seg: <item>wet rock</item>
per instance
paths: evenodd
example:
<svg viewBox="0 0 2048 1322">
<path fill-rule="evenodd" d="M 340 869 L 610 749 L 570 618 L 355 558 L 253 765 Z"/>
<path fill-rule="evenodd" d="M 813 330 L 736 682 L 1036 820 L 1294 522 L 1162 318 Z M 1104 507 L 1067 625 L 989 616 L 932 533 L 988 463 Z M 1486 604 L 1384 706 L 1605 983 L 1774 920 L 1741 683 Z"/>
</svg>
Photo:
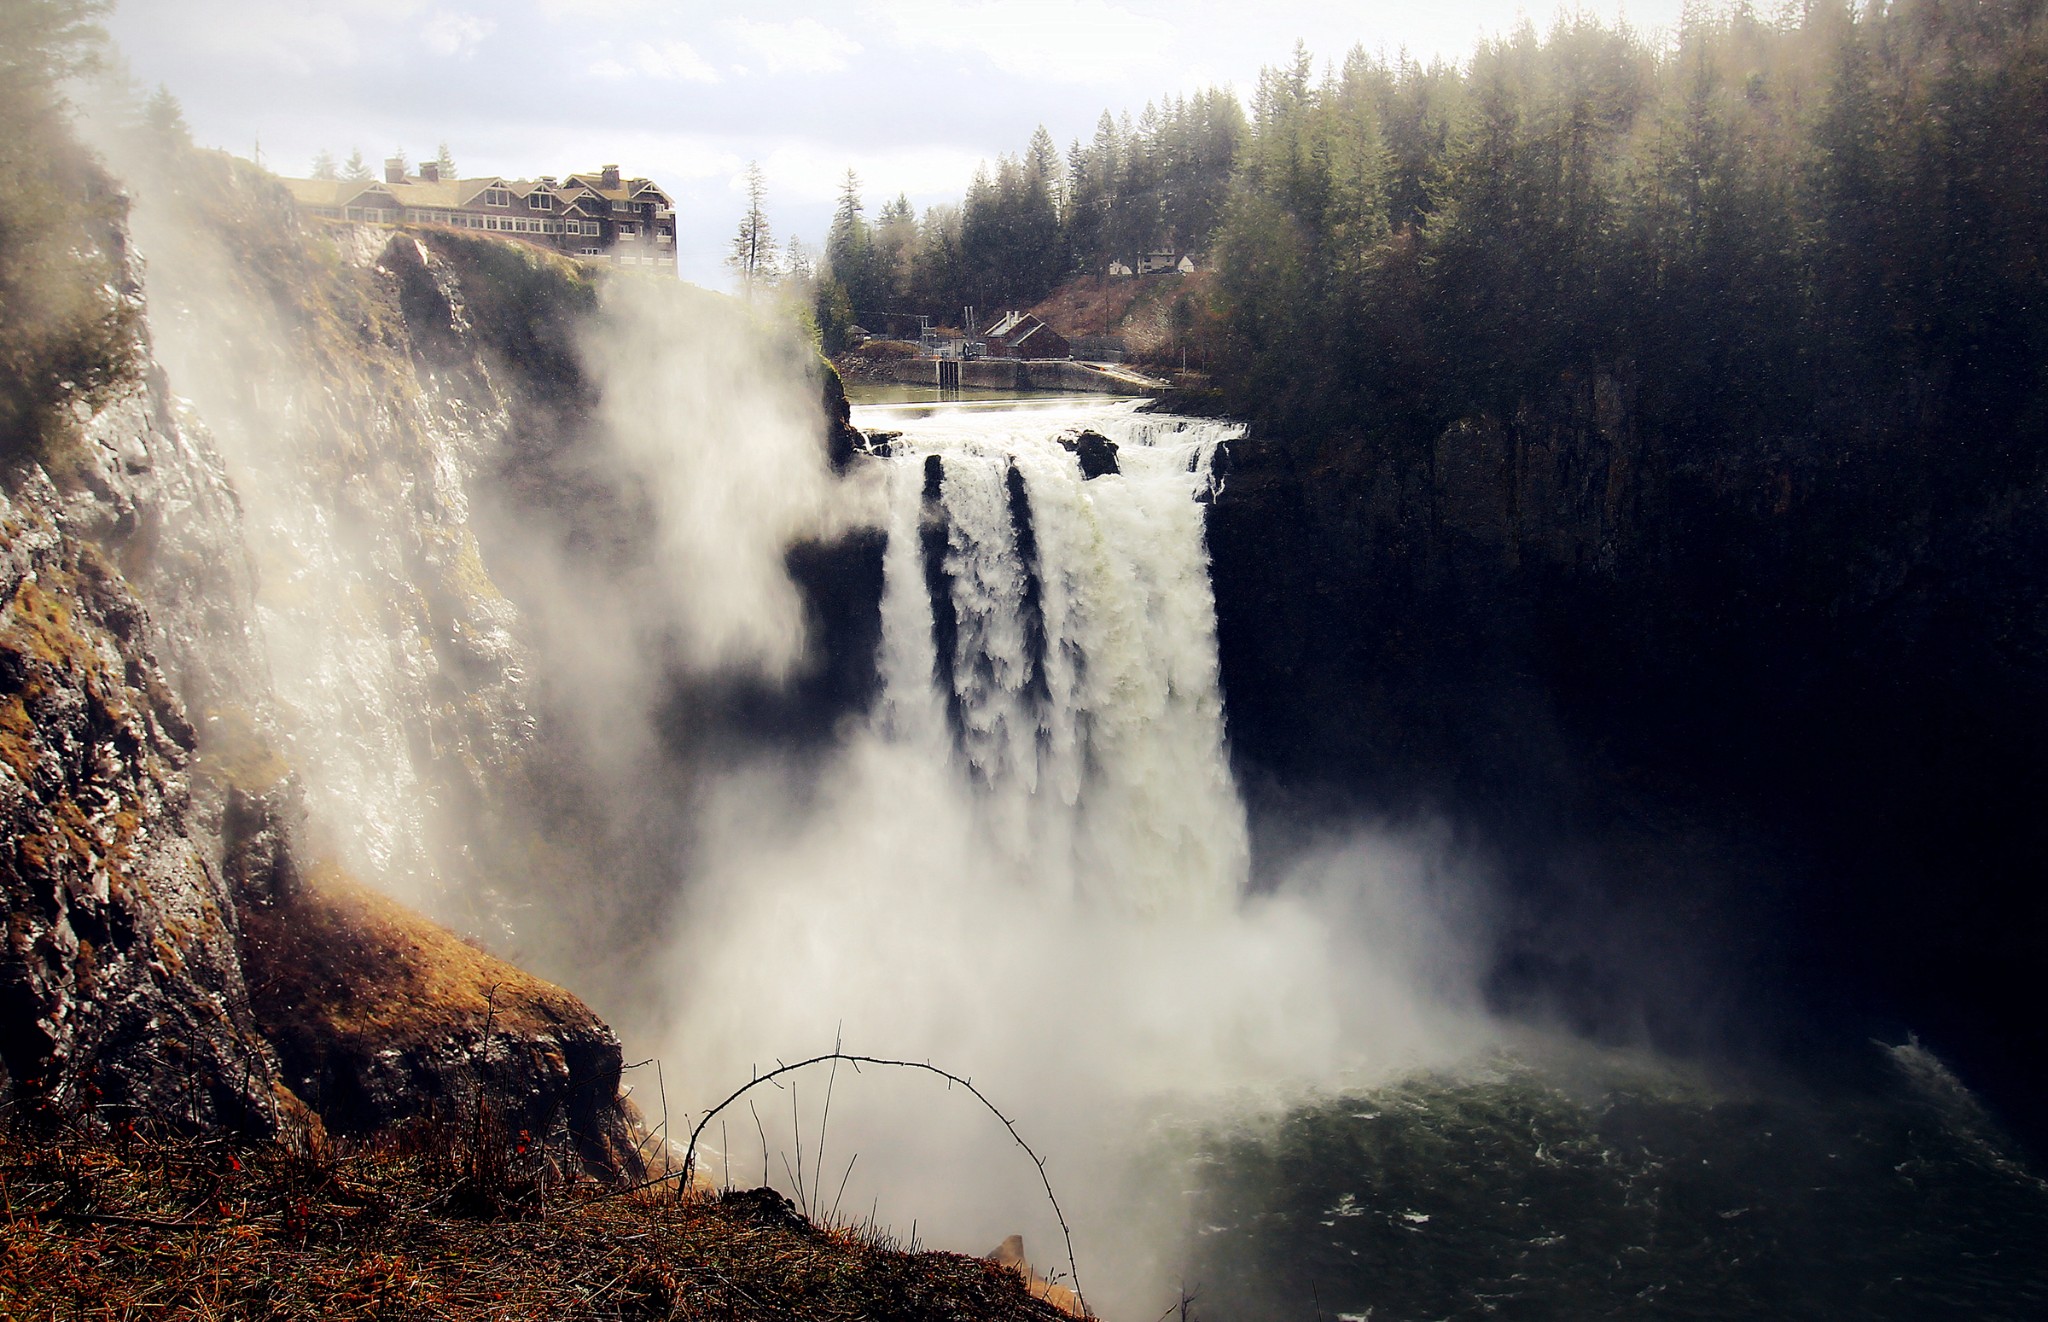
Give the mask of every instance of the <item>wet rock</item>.
<svg viewBox="0 0 2048 1322">
<path fill-rule="evenodd" d="M 821 400 L 826 426 L 826 446 L 828 457 L 835 471 L 842 471 L 864 447 L 863 436 L 851 424 L 851 406 L 838 373 L 828 363 L 822 367 Z"/>
<path fill-rule="evenodd" d="M 1093 430 L 1085 430 L 1076 437 L 1074 447 L 1084 479 L 1088 480 L 1120 473 L 1117 444 Z"/>
<path fill-rule="evenodd" d="M 0 775 L 0 883 L 8 909 L 7 941 L 0 951 L 0 1097 L 21 1115 L 56 1120 L 136 1121 L 272 1135 L 304 1129 L 304 1113 L 277 1085 L 277 1062 L 254 1022 L 238 958 L 235 896 L 208 860 L 213 842 L 191 793 L 192 732 L 148 649 L 143 606 L 92 545 L 60 534 L 58 491 L 38 469 L 0 500 Z"/>
</svg>

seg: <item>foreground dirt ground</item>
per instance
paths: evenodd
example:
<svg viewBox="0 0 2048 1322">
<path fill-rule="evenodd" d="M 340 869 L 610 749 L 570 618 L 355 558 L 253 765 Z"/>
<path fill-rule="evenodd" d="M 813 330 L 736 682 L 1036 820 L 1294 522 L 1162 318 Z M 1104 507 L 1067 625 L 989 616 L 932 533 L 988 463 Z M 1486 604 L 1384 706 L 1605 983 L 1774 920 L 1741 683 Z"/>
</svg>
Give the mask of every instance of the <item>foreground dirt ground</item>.
<svg viewBox="0 0 2048 1322">
<path fill-rule="evenodd" d="M 372 1146 L 306 1152 L 187 1141 L 147 1141 L 131 1133 L 0 1139 L 0 1315 L 10 1319 L 733 1319 L 977 1319 L 1058 1322 L 1069 1315 L 1030 1295 L 1020 1273 L 988 1259 L 907 1250 L 877 1226 L 814 1226 L 772 1190 L 683 1195 L 670 1186 L 622 1191 L 585 1180 L 550 1179 L 549 1163 L 514 1134 L 497 1141 L 459 1123 Z"/>
</svg>

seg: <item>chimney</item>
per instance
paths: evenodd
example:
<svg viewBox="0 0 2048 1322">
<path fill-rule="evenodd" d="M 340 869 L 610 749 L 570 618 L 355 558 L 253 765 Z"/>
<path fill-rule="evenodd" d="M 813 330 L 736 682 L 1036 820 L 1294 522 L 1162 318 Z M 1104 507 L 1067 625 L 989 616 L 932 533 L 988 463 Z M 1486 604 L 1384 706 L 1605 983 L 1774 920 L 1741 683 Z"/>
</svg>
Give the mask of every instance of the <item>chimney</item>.
<svg viewBox="0 0 2048 1322">
<path fill-rule="evenodd" d="M 618 190 L 621 186 L 621 178 L 620 167 L 615 164 L 607 164 L 602 167 L 601 182 L 604 190 Z"/>
<path fill-rule="evenodd" d="M 440 168 L 438 162 L 423 162 L 419 168 L 419 176 L 422 181 L 429 183 L 440 183 Z"/>
<path fill-rule="evenodd" d="M 385 181 L 390 184 L 399 184 L 405 182 L 405 161 L 403 157 L 392 157 L 385 160 Z"/>
</svg>

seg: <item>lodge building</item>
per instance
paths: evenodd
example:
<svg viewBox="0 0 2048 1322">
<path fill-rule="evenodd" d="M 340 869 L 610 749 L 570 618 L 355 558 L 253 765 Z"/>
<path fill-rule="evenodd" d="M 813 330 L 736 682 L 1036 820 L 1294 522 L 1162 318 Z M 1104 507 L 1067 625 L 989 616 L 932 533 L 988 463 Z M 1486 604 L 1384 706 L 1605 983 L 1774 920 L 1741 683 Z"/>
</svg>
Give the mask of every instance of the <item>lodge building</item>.
<svg viewBox="0 0 2048 1322">
<path fill-rule="evenodd" d="M 496 178 L 442 179 L 434 162 L 422 163 L 417 174 L 408 174 L 401 157 L 386 161 L 384 180 L 284 179 L 298 205 L 313 216 L 344 222 L 427 224 L 505 234 L 573 256 L 608 260 L 622 266 L 676 267 L 676 218 L 673 200 L 649 179 L 622 177 L 618 165 L 606 165 L 597 171 L 529 180 Z"/>
</svg>

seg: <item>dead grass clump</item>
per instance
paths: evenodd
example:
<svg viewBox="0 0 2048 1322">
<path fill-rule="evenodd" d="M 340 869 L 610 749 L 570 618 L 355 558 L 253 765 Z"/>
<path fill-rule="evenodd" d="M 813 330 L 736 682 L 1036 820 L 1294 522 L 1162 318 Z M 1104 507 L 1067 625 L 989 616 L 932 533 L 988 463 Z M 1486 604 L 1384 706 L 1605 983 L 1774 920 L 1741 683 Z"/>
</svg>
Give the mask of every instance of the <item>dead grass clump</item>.
<svg viewBox="0 0 2048 1322">
<path fill-rule="evenodd" d="M 589 1020 L 589 1012 L 570 994 L 466 943 L 458 935 L 329 866 L 313 869 L 304 891 L 276 913 L 250 912 L 253 995 L 282 1012 L 288 1008 L 298 1021 L 316 1019 L 320 1039 L 366 1051 L 402 1050 L 475 1029 L 489 1017 L 505 1038 L 530 1038 L 566 1023 Z"/>
<path fill-rule="evenodd" d="M 458 1175 L 472 1158 L 455 1132 L 445 1127 L 372 1143 L 337 1143 L 313 1150 L 146 1137 L 132 1130 L 59 1136 L 32 1143 L 0 1136 L 0 1316 L 68 1318 L 146 1316 L 234 1319 L 535 1318 L 984 1319 L 1055 1322 L 1066 1315 L 1030 1296 L 1017 1272 L 993 1262 L 951 1254 L 906 1252 L 883 1232 L 761 1216 L 759 1192 L 718 1197 L 661 1190 L 614 1198 L 592 1180 L 549 1185 L 528 1207 L 492 1215 L 454 1207 Z"/>
</svg>

